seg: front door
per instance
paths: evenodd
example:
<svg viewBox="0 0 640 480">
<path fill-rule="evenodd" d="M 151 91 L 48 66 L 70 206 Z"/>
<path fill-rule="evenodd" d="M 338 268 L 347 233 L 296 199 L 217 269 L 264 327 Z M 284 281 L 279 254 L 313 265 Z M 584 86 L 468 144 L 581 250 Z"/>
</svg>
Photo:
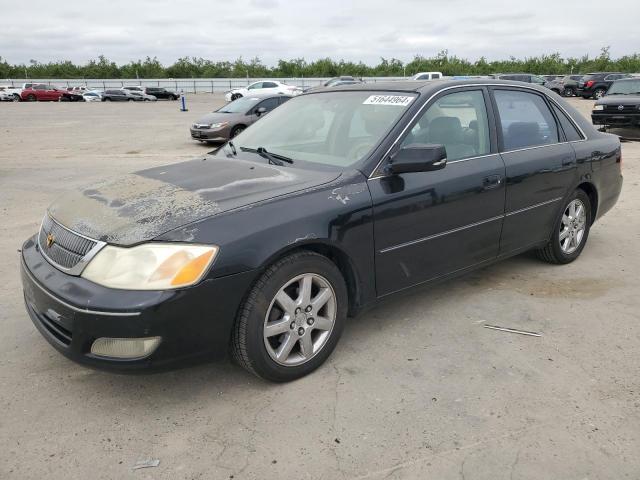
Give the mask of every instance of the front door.
<svg viewBox="0 0 640 480">
<path fill-rule="evenodd" d="M 442 93 L 434 99 L 403 140 L 400 147 L 412 144 L 443 144 L 447 152 L 447 166 L 439 171 L 383 175 L 369 179 L 369 187 L 372 195 L 374 215 L 376 286 L 379 297 L 492 259 L 497 256 L 504 211 L 505 190 L 504 185 L 505 166 L 498 152 L 488 92 L 484 87 Z"/>
</svg>

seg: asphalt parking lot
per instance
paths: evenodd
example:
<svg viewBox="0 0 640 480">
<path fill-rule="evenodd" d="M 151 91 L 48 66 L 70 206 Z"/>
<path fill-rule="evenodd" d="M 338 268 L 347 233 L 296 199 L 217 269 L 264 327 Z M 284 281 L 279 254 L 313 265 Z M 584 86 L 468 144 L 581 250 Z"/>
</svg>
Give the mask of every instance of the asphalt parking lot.
<svg viewBox="0 0 640 480">
<path fill-rule="evenodd" d="M 569 266 L 551 266 L 525 254 L 438 286 L 416 290 L 390 300 L 349 323 L 335 352 L 324 366 L 304 379 L 285 385 L 267 384 L 225 361 L 155 375 L 123 376 L 89 370 L 69 361 L 54 351 L 34 328 L 23 307 L 17 252 L 23 240 L 36 232 L 47 205 L 64 190 L 126 172 L 187 159 L 212 149 L 190 140 L 188 125 L 223 103 L 221 96 L 200 95 L 187 98 L 188 112 L 180 112 L 178 102 L 136 103 L 0 103 L 0 273 L 4 286 L 0 291 L 0 478 L 5 479 L 231 479 L 535 479 L 640 479 L 640 258 L 638 246 L 640 239 L 640 142 L 623 143 L 624 188 L 617 206 L 593 227 L 583 256 Z M 539 338 L 482 328 L 485 323 L 543 333 Z M 131 467 L 140 459 L 160 459 L 159 467 L 135 470 Z M 594 102 L 572 99 L 586 116 Z"/>
</svg>

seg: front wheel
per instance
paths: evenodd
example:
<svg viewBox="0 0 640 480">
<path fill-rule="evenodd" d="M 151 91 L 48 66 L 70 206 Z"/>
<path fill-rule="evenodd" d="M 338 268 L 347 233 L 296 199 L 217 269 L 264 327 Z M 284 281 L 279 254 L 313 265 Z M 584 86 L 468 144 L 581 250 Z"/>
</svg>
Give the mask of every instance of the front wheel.
<svg viewBox="0 0 640 480">
<path fill-rule="evenodd" d="M 591 204 L 589 197 L 583 190 L 577 189 L 568 200 L 556 224 L 549 243 L 537 251 L 538 257 L 545 261 L 555 264 L 566 264 L 575 260 L 581 253 L 587 241 L 592 221 Z"/>
<path fill-rule="evenodd" d="M 18 102 L 21 101 L 21 97 L 17 94 L 14 94 L 12 98 L 12 99 L 14 102 Z"/>
<path fill-rule="evenodd" d="M 336 265 L 324 256 L 308 251 L 301 251 L 282 258 L 269 267 L 251 289 L 239 312 L 232 336 L 231 346 L 233 357 L 243 368 L 260 377 L 271 381 L 280 382 L 290 381 L 305 376 L 320 366 L 329 356 L 337 344 L 346 320 L 348 297 L 345 281 Z"/>
<path fill-rule="evenodd" d="M 574 89 L 570 87 L 566 87 L 563 94 L 566 97 L 570 97 L 574 95 L 575 94 Z"/>
<path fill-rule="evenodd" d="M 37 100 L 36 96 L 33 94 L 29 94 L 27 97 L 27 101 L 28 101 L 32 102 Z"/>
</svg>

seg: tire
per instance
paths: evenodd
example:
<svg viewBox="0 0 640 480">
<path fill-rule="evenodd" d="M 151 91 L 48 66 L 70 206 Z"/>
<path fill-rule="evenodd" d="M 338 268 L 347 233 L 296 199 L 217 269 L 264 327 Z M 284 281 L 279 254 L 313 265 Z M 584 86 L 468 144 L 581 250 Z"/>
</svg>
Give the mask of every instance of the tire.
<svg viewBox="0 0 640 480">
<path fill-rule="evenodd" d="M 576 189 L 566 202 L 557 220 L 550 240 L 546 246 L 536 251 L 539 258 L 549 263 L 556 264 L 566 264 L 572 262 L 580 255 L 586 244 L 590 230 L 592 219 L 592 208 L 590 200 L 587 194 L 582 189 Z M 583 217 L 576 207 L 574 218 L 569 215 L 571 205 L 578 206 L 582 206 L 584 214 Z M 560 238 L 563 236 L 564 240 Z"/>
<path fill-rule="evenodd" d="M 109 97 L 104 97 L 102 101 L 106 101 L 110 102 L 113 100 Z"/>
<path fill-rule="evenodd" d="M 230 133 L 230 138 L 233 138 L 240 134 L 240 133 L 246 129 L 247 128 L 243 125 L 238 125 L 234 127 L 233 128 Z"/>
<path fill-rule="evenodd" d="M 324 363 L 335 347 L 342 333 L 346 319 L 348 303 L 348 295 L 344 279 L 336 265 L 324 256 L 308 251 L 299 251 L 277 261 L 268 268 L 250 290 L 239 311 L 232 334 L 231 349 L 233 359 L 246 370 L 261 378 L 275 382 L 291 381 L 307 375 Z M 314 286 L 304 293 L 303 285 Z M 311 306 L 315 301 L 319 306 L 315 311 Z M 288 305 L 288 309 L 281 306 Z"/>
<path fill-rule="evenodd" d="M 231 101 L 234 101 L 240 98 L 242 98 L 242 94 L 238 93 L 235 93 L 231 95 Z"/>
<path fill-rule="evenodd" d="M 33 94 L 29 94 L 28 96 L 27 94 L 27 101 L 34 102 L 32 101 L 37 101 L 37 97 Z"/>
<path fill-rule="evenodd" d="M 565 97 L 570 97 L 574 95 L 575 93 L 573 88 L 571 87 L 567 87 L 566 89 L 565 87 L 564 93 L 563 93 Z"/>
<path fill-rule="evenodd" d="M 605 95 L 606 91 L 606 90 L 602 88 L 598 88 L 594 91 L 593 96 L 593 98 L 597 100 L 601 98 Z"/>
<path fill-rule="evenodd" d="M 131 99 L 130 97 L 127 101 L 132 102 L 136 100 L 132 98 Z"/>
<path fill-rule="evenodd" d="M 20 102 L 21 101 L 21 97 L 17 94 L 14 94 L 13 97 L 12 101 L 16 102 Z"/>
</svg>

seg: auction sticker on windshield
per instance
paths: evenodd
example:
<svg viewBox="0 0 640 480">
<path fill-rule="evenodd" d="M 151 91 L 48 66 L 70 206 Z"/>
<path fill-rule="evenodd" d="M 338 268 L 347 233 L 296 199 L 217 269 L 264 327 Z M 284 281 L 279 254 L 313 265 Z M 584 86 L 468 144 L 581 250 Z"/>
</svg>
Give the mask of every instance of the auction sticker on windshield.
<svg viewBox="0 0 640 480">
<path fill-rule="evenodd" d="M 362 104 L 385 105 L 395 105 L 406 106 L 410 104 L 414 97 L 410 96 L 390 95 L 372 95 L 367 98 Z"/>
</svg>

